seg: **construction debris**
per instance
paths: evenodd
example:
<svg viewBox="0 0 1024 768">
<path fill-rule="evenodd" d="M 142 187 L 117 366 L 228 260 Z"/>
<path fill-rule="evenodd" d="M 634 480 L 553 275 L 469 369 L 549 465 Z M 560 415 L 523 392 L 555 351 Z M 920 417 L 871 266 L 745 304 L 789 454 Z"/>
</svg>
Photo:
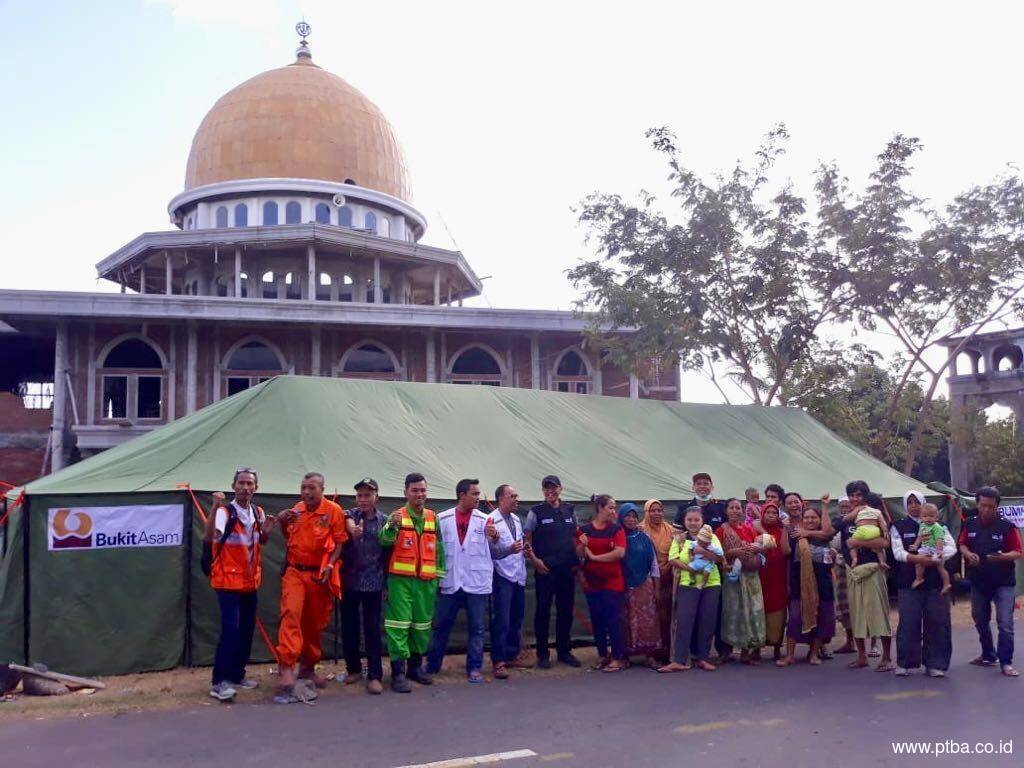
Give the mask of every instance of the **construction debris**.
<svg viewBox="0 0 1024 768">
<path fill-rule="evenodd" d="M 21 675 L 24 692 L 29 695 L 61 695 L 69 693 L 71 689 L 91 688 L 98 690 L 106 689 L 106 684 L 100 681 L 51 671 L 43 664 L 37 664 L 31 667 L 13 664 L 8 665 L 10 670 Z"/>
</svg>

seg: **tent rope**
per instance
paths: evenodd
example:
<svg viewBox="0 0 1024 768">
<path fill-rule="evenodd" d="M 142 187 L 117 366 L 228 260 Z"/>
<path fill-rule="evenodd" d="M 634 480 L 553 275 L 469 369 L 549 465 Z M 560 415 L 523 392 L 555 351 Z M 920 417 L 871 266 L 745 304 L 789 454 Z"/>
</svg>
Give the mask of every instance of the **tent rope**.
<svg viewBox="0 0 1024 768">
<path fill-rule="evenodd" d="M 3 526 L 7 521 L 12 511 L 13 511 L 21 506 L 25 497 L 25 492 L 23 487 L 13 503 L 14 504 L 7 505 L 6 509 L 0 519 L 0 526 Z M 0 486 L 5 490 L 13 490 L 18 487 L 4 481 L 0 481 Z"/>
</svg>

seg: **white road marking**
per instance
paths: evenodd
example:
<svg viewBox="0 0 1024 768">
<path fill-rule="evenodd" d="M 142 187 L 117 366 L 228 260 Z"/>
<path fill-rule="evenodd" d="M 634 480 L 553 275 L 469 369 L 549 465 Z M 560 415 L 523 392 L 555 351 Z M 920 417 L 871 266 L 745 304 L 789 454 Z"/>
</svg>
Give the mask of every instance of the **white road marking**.
<svg viewBox="0 0 1024 768">
<path fill-rule="evenodd" d="M 469 757 L 451 759 L 425 763 L 401 766 L 398 768 L 458 768 L 503 762 L 505 761 L 537 756 L 537 752 L 528 749 L 510 751 Z"/>
</svg>

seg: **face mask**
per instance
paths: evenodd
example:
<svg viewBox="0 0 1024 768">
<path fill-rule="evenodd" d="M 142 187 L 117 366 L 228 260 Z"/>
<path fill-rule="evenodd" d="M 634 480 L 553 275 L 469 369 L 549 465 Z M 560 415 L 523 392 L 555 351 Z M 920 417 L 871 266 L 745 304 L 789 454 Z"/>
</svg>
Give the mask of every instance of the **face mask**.
<svg viewBox="0 0 1024 768">
<path fill-rule="evenodd" d="M 712 498 L 712 494 L 702 495 L 697 494 L 696 499 L 700 502 L 709 502 Z"/>
</svg>

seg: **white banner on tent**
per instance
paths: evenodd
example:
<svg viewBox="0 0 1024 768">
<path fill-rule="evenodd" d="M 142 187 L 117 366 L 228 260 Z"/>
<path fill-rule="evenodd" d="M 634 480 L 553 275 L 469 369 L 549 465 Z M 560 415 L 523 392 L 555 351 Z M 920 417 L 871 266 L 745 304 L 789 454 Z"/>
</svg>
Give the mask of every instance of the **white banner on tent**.
<svg viewBox="0 0 1024 768">
<path fill-rule="evenodd" d="M 1018 505 L 1012 506 L 1002 506 L 997 509 L 1004 520 L 1010 522 L 1018 528 L 1024 528 L 1024 506 Z"/>
<path fill-rule="evenodd" d="M 183 511 L 180 504 L 105 507 L 86 507 L 52 508 L 48 510 L 48 547 L 49 551 L 97 550 L 125 548 L 182 546 Z"/>
</svg>

